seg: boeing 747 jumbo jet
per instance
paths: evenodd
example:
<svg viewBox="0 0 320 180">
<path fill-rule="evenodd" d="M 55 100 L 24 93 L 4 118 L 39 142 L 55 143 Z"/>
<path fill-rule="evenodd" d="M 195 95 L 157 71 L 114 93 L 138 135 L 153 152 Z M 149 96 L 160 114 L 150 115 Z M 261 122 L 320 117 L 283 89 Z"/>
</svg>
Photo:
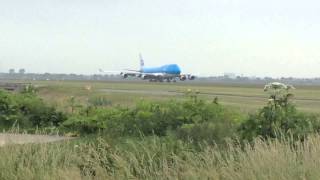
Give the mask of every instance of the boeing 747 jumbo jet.
<svg viewBox="0 0 320 180">
<path fill-rule="evenodd" d="M 133 77 L 137 77 L 142 79 L 143 80 L 148 80 L 151 82 L 165 82 L 163 81 L 170 82 L 175 82 L 178 80 L 182 81 L 189 80 L 194 80 L 196 76 L 189 74 L 182 74 L 181 71 L 180 67 L 176 64 L 169 64 L 158 67 L 145 67 L 144 65 L 144 61 L 141 54 L 139 55 L 140 59 L 140 70 L 135 70 L 125 69 L 127 70 L 121 72 L 120 75 L 124 78 Z"/>
</svg>

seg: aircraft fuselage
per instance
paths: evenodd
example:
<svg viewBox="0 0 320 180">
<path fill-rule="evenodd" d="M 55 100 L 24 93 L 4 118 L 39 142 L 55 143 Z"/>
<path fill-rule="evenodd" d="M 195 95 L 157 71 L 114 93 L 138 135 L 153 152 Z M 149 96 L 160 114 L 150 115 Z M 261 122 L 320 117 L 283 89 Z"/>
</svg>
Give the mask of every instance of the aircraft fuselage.
<svg viewBox="0 0 320 180">
<path fill-rule="evenodd" d="M 144 67 L 141 69 L 142 73 L 159 73 L 175 75 L 179 75 L 181 74 L 181 70 L 180 67 L 176 64 L 168 64 L 170 65 L 166 65 L 158 67 Z"/>
</svg>

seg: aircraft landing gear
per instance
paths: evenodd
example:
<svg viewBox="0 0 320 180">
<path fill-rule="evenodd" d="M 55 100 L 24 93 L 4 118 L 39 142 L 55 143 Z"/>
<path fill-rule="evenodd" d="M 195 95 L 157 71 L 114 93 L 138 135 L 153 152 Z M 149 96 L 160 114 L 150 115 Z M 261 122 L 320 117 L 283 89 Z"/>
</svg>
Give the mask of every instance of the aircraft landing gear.
<svg viewBox="0 0 320 180">
<path fill-rule="evenodd" d="M 163 82 L 163 79 L 159 78 L 157 79 L 149 79 L 149 82 Z"/>
<path fill-rule="evenodd" d="M 174 83 L 178 81 L 174 78 L 159 78 L 161 77 L 154 79 L 149 79 L 149 82 L 164 82 L 164 81 L 168 83 L 173 82 L 174 82 Z"/>
</svg>

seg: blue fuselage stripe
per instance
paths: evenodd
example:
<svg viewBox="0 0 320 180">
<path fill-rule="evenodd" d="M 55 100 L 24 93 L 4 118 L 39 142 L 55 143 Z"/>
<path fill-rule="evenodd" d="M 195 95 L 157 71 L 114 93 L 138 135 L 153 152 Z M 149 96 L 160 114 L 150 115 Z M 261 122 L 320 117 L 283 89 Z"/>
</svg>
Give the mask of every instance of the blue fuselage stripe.
<svg viewBox="0 0 320 180">
<path fill-rule="evenodd" d="M 179 66 L 175 64 L 168 64 L 170 65 L 166 65 L 159 67 L 146 67 L 142 69 L 142 72 L 145 73 L 156 73 L 173 74 L 177 74 L 177 75 L 181 74 L 181 70 Z"/>
</svg>

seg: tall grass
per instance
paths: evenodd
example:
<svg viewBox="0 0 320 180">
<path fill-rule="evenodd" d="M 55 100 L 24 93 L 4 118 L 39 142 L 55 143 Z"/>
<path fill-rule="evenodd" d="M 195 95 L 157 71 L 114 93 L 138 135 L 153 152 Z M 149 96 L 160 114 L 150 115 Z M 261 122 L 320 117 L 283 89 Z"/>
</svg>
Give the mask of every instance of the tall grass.
<svg viewBox="0 0 320 180">
<path fill-rule="evenodd" d="M 266 141 L 256 140 L 253 146 L 251 143 L 241 147 L 230 143 L 228 147 L 223 149 L 210 145 L 204 144 L 197 149 L 192 144 L 169 138 L 150 137 L 140 140 L 136 139 L 108 140 L 104 138 L 96 138 L 84 141 L 66 142 L 51 144 L 31 145 L 13 145 L 0 148 L 0 179 L 113 179 L 225 179 L 229 180 L 266 179 L 320 179 L 320 173 L 319 168 L 320 164 L 320 136 L 316 135 L 309 138 L 304 142 L 293 145 L 287 141 Z"/>
</svg>

